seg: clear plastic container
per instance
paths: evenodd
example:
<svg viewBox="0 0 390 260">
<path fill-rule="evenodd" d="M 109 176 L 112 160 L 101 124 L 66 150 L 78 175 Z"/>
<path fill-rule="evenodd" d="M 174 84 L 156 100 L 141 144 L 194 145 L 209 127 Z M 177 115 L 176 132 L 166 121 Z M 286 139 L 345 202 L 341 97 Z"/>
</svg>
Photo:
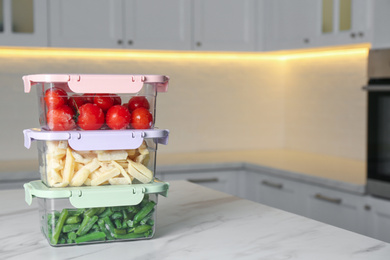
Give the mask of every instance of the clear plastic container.
<svg viewBox="0 0 390 260">
<path fill-rule="evenodd" d="M 23 77 L 25 93 L 29 93 L 32 86 L 36 89 L 39 105 L 39 119 L 40 127 L 46 130 L 57 131 L 77 130 L 138 129 L 149 129 L 154 128 L 157 92 L 167 92 L 169 77 L 160 75 L 100 75 L 86 74 L 82 75 L 74 74 L 38 74 L 34 75 L 27 75 Z M 128 109 L 119 108 L 116 106 L 122 106 Z"/>
<path fill-rule="evenodd" d="M 166 197 L 169 184 L 156 181 L 155 183 L 144 185 L 142 189 L 134 189 L 130 186 L 121 187 L 119 186 L 95 187 L 69 188 L 58 189 L 48 188 L 40 181 L 34 181 L 24 185 L 26 197 L 26 201 L 30 206 L 33 197 L 37 197 L 39 208 L 39 216 L 41 231 L 51 246 L 83 245 L 84 244 L 150 239 L 154 236 L 156 228 L 155 229 L 158 193 Z"/>
<path fill-rule="evenodd" d="M 30 148 L 32 141 L 37 141 L 39 165 L 39 169 L 42 181 L 49 187 L 53 187 L 58 188 L 70 186 L 76 187 L 85 186 L 117 185 L 132 184 L 143 184 L 152 182 L 155 175 L 157 144 L 167 144 L 169 132 L 165 130 L 152 129 L 148 130 L 120 130 L 106 131 L 102 130 L 94 131 L 44 131 L 37 129 L 24 129 L 25 143 L 26 148 Z"/>
</svg>

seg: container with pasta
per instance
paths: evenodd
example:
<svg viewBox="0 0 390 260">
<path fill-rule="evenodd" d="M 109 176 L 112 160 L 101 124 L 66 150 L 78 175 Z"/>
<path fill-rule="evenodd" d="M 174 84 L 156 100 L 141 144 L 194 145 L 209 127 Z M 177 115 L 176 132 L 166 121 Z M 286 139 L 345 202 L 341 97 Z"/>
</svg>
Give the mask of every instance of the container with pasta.
<svg viewBox="0 0 390 260">
<path fill-rule="evenodd" d="M 169 134 L 168 130 L 153 129 L 143 130 L 115 130 L 107 131 L 103 130 L 87 131 L 46 131 L 39 129 L 25 129 L 24 134 L 25 147 L 30 148 L 32 141 L 37 141 L 39 165 L 39 170 L 42 182 L 49 187 L 58 188 L 68 187 L 114 185 L 137 184 L 145 184 L 153 182 L 155 175 L 157 144 L 167 144 Z"/>
</svg>

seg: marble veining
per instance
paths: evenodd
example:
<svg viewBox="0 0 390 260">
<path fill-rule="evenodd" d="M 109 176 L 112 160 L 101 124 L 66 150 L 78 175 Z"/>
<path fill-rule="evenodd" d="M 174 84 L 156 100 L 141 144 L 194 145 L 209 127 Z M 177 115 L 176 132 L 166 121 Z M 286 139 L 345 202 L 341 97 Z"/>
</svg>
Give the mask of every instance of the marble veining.
<svg viewBox="0 0 390 260">
<path fill-rule="evenodd" d="M 390 244 L 270 207 L 226 194 L 184 181 L 172 181 L 167 198 L 160 197 L 158 202 L 156 235 L 153 239 L 129 242 L 120 242 L 67 247 L 51 247 L 40 232 L 38 217 L 37 202 L 29 207 L 24 201 L 24 190 L 0 191 L 0 259 L 14 260 L 18 259 L 119 259 L 255 259 L 278 260 L 282 259 L 317 260 L 336 260 L 353 259 L 386 260 L 390 259 Z"/>
</svg>

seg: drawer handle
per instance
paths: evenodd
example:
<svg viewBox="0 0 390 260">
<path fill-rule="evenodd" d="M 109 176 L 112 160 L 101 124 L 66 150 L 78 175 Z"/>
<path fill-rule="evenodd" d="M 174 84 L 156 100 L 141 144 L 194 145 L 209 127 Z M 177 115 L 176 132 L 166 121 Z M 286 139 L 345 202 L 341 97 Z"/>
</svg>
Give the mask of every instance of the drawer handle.
<svg viewBox="0 0 390 260">
<path fill-rule="evenodd" d="M 217 178 L 206 178 L 202 179 L 187 179 L 187 181 L 194 183 L 208 183 L 217 182 L 220 180 Z"/>
<path fill-rule="evenodd" d="M 329 202 L 336 204 L 340 204 L 342 203 L 342 199 L 338 198 L 333 198 L 325 196 L 319 193 L 318 192 L 315 196 L 316 199 L 317 197 L 317 199 Z"/>
<path fill-rule="evenodd" d="M 281 189 L 283 188 L 283 184 L 270 182 L 270 181 L 263 180 L 261 183 L 266 186 L 273 187 L 271 188 Z"/>
</svg>

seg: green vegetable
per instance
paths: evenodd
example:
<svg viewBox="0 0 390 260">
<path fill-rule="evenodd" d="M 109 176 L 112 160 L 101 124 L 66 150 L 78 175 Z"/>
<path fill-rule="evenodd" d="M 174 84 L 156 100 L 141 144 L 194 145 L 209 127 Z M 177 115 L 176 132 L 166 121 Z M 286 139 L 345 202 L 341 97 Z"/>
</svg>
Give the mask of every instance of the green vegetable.
<svg viewBox="0 0 390 260">
<path fill-rule="evenodd" d="M 152 227 L 148 225 L 141 225 L 134 228 L 134 233 L 139 234 L 144 233 L 150 230 L 151 228 L 152 230 Z"/>
<path fill-rule="evenodd" d="M 87 217 L 85 217 L 90 219 L 88 220 L 87 224 L 82 227 L 80 226 L 79 230 L 75 233 L 79 236 L 82 236 L 86 234 L 87 232 L 88 234 L 88 231 L 92 229 L 93 225 L 97 222 L 98 218 L 98 216 L 94 216 L 91 218 Z"/>
<path fill-rule="evenodd" d="M 80 243 L 91 241 L 102 240 L 104 240 L 106 236 L 107 235 L 103 232 L 94 232 L 76 238 L 75 241 L 75 242 L 79 244 Z"/>
<path fill-rule="evenodd" d="M 112 208 L 107 208 L 98 216 L 101 218 L 103 218 L 107 216 L 111 216 L 114 212 L 110 209 Z"/>
<path fill-rule="evenodd" d="M 103 231 L 106 235 L 107 239 L 111 240 L 114 239 L 114 238 L 111 233 L 109 229 L 106 228 L 105 223 L 103 219 L 99 219 L 98 221 L 98 225 L 99 225 L 101 231 Z"/>
<path fill-rule="evenodd" d="M 135 223 L 138 223 L 144 218 L 153 210 L 156 203 L 154 201 L 150 201 L 135 215 L 134 220 Z"/>
<path fill-rule="evenodd" d="M 75 215 L 74 216 L 70 216 L 66 219 L 65 223 L 68 224 L 76 224 L 81 222 L 81 218 L 79 216 Z"/>
<path fill-rule="evenodd" d="M 126 239 L 141 238 L 146 236 L 143 234 L 129 233 L 124 235 L 114 234 L 114 237 L 117 239 Z"/>
<path fill-rule="evenodd" d="M 78 230 L 80 226 L 80 224 L 67 224 L 69 225 L 64 225 L 62 229 L 62 232 L 65 233 L 66 233 Z"/>
<path fill-rule="evenodd" d="M 46 215 L 47 231 L 47 237 L 52 245 L 61 244 L 78 244 L 91 241 L 125 239 L 135 239 L 145 237 L 150 237 L 154 231 L 154 222 L 153 218 L 155 202 L 146 197 L 142 202 L 137 205 L 129 206 L 107 207 L 80 209 L 64 209 L 60 212 L 54 211 Z"/>
<path fill-rule="evenodd" d="M 55 245 L 58 243 L 59 236 L 60 237 L 63 226 L 68 215 L 68 211 L 67 209 L 63 209 L 61 212 L 61 214 L 59 216 L 58 221 L 55 227 L 54 231 L 52 235 L 51 242 L 54 246 Z"/>
</svg>

